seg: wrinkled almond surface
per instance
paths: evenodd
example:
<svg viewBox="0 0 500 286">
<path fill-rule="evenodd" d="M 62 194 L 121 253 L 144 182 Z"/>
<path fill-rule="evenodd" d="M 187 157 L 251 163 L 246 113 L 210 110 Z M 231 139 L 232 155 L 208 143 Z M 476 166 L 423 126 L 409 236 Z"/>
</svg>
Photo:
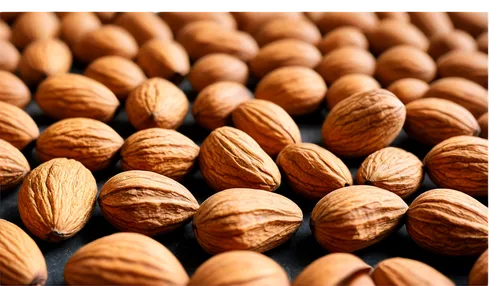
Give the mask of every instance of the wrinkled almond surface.
<svg viewBox="0 0 500 286">
<path fill-rule="evenodd" d="M 15 147 L 6 141 L 0 139 L 0 193 L 4 191 L 8 190 L 21 183 L 25 176 L 28 174 L 31 169 L 29 164 L 24 155 Z"/>
<path fill-rule="evenodd" d="M 331 84 L 344 75 L 356 73 L 370 75 L 374 75 L 376 63 L 374 56 L 366 50 L 358 47 L 346 46 L 348 47 L 341 47 L 332 51 L 325 55 L 320 63 L 316 66 L 316 70 L 328 84 Z"/>
<path fill-rule="evenodd" d="M 38 138 L 39 134 L 39 130 L 37 125 L 31 117 L 23 110 L 11 104 L 0 101 L 0 138 L 8 142 L 20 150 L 24 149 L 27 145 Z"/>
<path fill-rule="evenodd" d="M 24 108 L 30 102 L 31 98 L 31 93 L 26 84 L 22 81 L 15 75 L 9 72 L 5 71 L 0 71 L 0 101 L 12 104 L 20 108 Z"/>
<path fill-rule="evenodd" d="M 437 62 L 437 67 L 439 75 L 444 78 L 451 77 L 460 77 L 468 79 L 488 89 L 488 55 L 479 51 L 474 51 L 454 50 L 439 58 Z"/>
</svg>

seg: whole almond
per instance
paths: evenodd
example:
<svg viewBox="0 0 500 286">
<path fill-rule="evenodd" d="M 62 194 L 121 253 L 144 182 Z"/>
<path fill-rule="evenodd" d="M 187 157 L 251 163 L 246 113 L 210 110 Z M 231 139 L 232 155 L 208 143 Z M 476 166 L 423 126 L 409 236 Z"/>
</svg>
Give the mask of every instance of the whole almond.
<svg viewBox="0 0 500 286">
<path fill-rule="evenodd" d="M 427 37 L 415 26 L 410 23 L 392 19 L 387 19 L 379 22 L 375 29 L 369 34 L 370 47 L 377 55 L 392 47 L 399 45 L 410 45 L 423 51 L 427 51 L 429 44 Z"/>
<path fill-rule="evenodd" d="M 153 172 L 143 171 L 127 171 L 115 175 L 104 184 L 99 195 L 99 205 L 103 214 L 111 224 L 122 231 L 138 232 L 147 235 L 155 235 L 168 232 L 180 227 L 190 221 L 192 217 L 199 207 L 198 203 L 193 195 L 183 186 L 174 180 Z"/>
<path fill-rule="evenodd" d="M 479 125 L 481 130 L 481 132 L 479 136 L 483 138 L 488 139 L 488 112 L 486 112 L 486 113 L 479 117 L 478 120 Z"/>
<path fill-rule="evenodd" d="M 204 250 L 213 254 L 231 250 L 249 250 L 259 252 L 265 252 L 282 244 L 288 240 L 301 225 L 303 216 L 300 208 L 292 201 L 281 195 L 257 189 L 234 188 L 225 190 L 213 195 L 203 202 L 194 216 L 192 226 L 197 240 Z"/>
<path fill-rule="evenodd" d="M 279 106 L 271 102 L 263 100 L 255 99 L 240 104 L 232 113 L 232 120 L 236 128 L 240 129 L 255 139 L 266 153 L 273 157 L 277 155 L 280 151 L 288 145 L 301 142 L 301 138 L 300 131 L 297 125 L 287 112 Z"/>
<path fill-rule="evenodd" d="M 406 223 L 406 228 L 410 237 L 421 247 L 434 252 L 444 255 L 459 256 L 478 255 L 485 251 L 488 247 L 488 208 L 475 199 L 468 195 L 451 189 L 433 189 L 422 194 L 414 200 L 408 209 Z"/>
<path fill-rule="evenodd" d="M 458 29 L 463 30 L 475 37 L 479 36 L 483 32 L 488 30 L 488 12 L 447 12 L 454 25 Z"/>
<path fill-rule="evenodd" d="M 39 135 L 39 130 L 37 125 L 34 121 L 25 111 L 14 105 L 0 101 L 0 138 L 8 142 L 18 149 L 21 150 L 33 141 L 37 139 Z"/>
<path fill-rule="evenodd" d="M 43 240 L 51 242 L 58 242 L 70 238 L 83 228 L 90 218 L 95 205 L 97 193 L 97 185 L 92 173 L 79 162 L 64 158 L 56 158 L 40 165 L 31 172 L 25 179 L 19 192 L 18 199 L 19 213 L 24 224 L 31 233 Z"/>
<path fill-rule="evenodd" d="M 291 19 L 298 21 L 304 18 L 303 14 L 299 12 L 232 12 L 232 17 L 233 16 L 237 23 L 238 29 L 242 30 L 255 36 L 262 28 L 266 24 L 276 19 L 280 19 L 284 18 Z"/>
<path fill-rule="evenodd" d="M 79 249 L 76 253 L 71 256 L 67 262 L 64 271 L 64 281 L 70 285 L 187 285 L 189 277 L 181 264 L 173 254 L 164 246 L 155 240 L 144 235 L 127 232 L 113 234 L 97 239 Z M 113 261 L 113 267 L 109 267 L 109 261 Z"/>
<path fill-rule="evenodd" d="M 412 23 L 416 26 L 425 34 L 430 38 L 435 35 L 447 33 L 453 30 L 453 24 L 448 16 L 445 12 L 409 12 L 410 18 Z"/>
<path fill-rule="evenodd" d="M 85 70 L 84 75 L 101 83 L 111 90 L 119 100 L 125 100 L 133 90 L 147 79 L 146 76 L 139 66 L 132 61 L 118 56 L 107 56 L 100 58 L 90 64 Z"/>
<path fill-rule="evenodd" d="M 291 115 L 302 115 L 311 113 L 318 109 L 326 94 L 327 87 L 320 75 L 310 68 L 293 66 L 278 68 L 266 75 L 258 84 L 255 90 L 255 98 L 270 101 L 280 106 Z"/>
<path fill-rule="evenodd" d="M 194 22 L 203 21 L 211 21 L 219 24 L 227 28 L 236 29 L 236 22 L 229 12 L 160 12 L 159 15 L 169 26 L 173 33 L 177 35 L 180 30 L 187 25 Z"/>
<path fill-rule="evenodd" d="M 59 121 L 51 125 L 42 133 L 37 141 L 36 150 L 39 158 L 42 162 L 50 160 L 54 158 L 63 157 L 73 159 L 81 162 L 84 166 L 92 171 L 96 171 L 104 169 L 114 162 L 114 158 L 123 144 L 123 140 L 118 133 L 106 124 L 96 120 L 85 118 L 72 118 Z"/>
<path fill-rule="evenodd" d="M 20 75 L 24 82 L 28 85 L 36 85 L 48 77 L 53 75 L 69 73 L 72 63 L 72 55 L 68 46 L 63 42 L 57 39 L 46 39 L 35 41 L 28 45 L 24 50 L 18 67 Z"/>
<path fill-rule="evenodd" d="M 39 248 L 33 239 L 20 228 L 16 225 L 4 219 L 0 219 L 0 250 L 2 261 L 0 265 L 0 283 L 3 285 L 45 285 L 47 278 L 47 272 L 46 263 L 43 255 Z"/>
<path fill-rule="evenodd" d="M 378 23 L 378 18 L 374 12 L 325 12 L 316 24 L 319 28 L 323 34 L 325 34 L 339 27 L 348 26 L 352 26 L 358 28 L 364 32 L 362 33 L 367 33 L 372 31 Z"/>
<path fill-rule="evenodd" d="M 24 155 L 15 147 L 8 142 L 0 139 L 0 193 L 11 189 L 21 183 L 25 176 L 29 173 L 31 169 L 29 164 Z"/>
<path fill-rule="evenodd" d="M 428 265 L 419 261 L 400 257 L 396 257 L 392 258 L 386 259 L 377 264 L 377 265 L 371 274 L 371 276 L 376 285 L 393 285 L 397 286 L 416 285 L 433 285 L 454 286 L 455 284 L 449 279 L 447 277 Z"/>
<path fill-rule="evenodd" d="M 312 23 L 305 19 L 282 18 L 278 18 L 267 23 L 256 33 L 255 38 L 257 42 L 261 47 L 275 41 L 285 39 L 295 39 L 315 45 L 321 40 L 321 34 L 317 27 Z"/>
<path fill-rule="evenodd" d="M 12 104 L 20 108 L 24 108 L 30 102 L 31 98 L 31 93 L 27 86 L 15 75 L 9 72 L 5 71 L 0 71 L 0 101 Z"/>
<path fill-rule="evenodd" d="M 248 188 L 256 188 L 268 191 L 273 191 L 277 189 L 281 182 L 281 176 L 278 168 L 272 159 L 265 152 L 254 139 L 242 131 L 231 127 L 222 127 L 214 130 L 210 134 L 203 142 L 200 149 L 199 163 L 201 172 L 207 183 L 216 191 L 237 187 Z"/>
<path fill-rule="evenodd" d="M 387 89 L 398 97 L 404 104 L 408 104 L 408 103 L 418 99 L 422 98 L 429 88 L 429 84 L 422 80 L 414 78 L 404 78 L 395 81 L 389 85 Z"/>
<path fill-rule="evenodd" d="M 327 54 L 332 51 L 339 48 L 346 47 L 356 47 L 362 49 L 368 49 L 369 44 L 367 39 L 365 35 L 358 28 L 346 26 L 337 28 L 327 33 L 318 44 L 318 48 L 323 54 Z"/>
<path fill-rule="evenodd" d="M 310 143 L 292 144 L 287 146 L 280 152 L 276 161 L 278 166 L 283 173 L 293 190 L 307 198 L 312 199 L 319 199 L 331 192 L 337 189 L 352 185 L 353 183 L 351 174 L 347 166 L 336 156 L 320 146 Z"/>
<path fill-rule="evenodd" d="M 192 114 L 198 124 L 207 129 L 212 130 L 227 125 L 231 122 L 231 112 L 244 102 L 249 101 L 252 97 L 251 92 L 244 86 L 238 83 L 232 82 L 226 82 L 217 82 L 208 86 L 201 91 L 194 102 L 192 108 Z"/>
<path fill-rule="evenodd" d="M 97 16 L 93 13 L 89 12 L 73 12 L 69 14 L 64 16 L 61 21 L 61 39 L 65 41 L 70 48 L 73 49 L 76 43 L 83 37 L 88 33 L 95 31 L 101 27 L 101 22 Z"/>
<path fill-rule="evenodd" d="M 125 170 L 141 170 L 155 172 L 175 180 L 180 180 L 194 168 L 200 149 L 192 140 L 177 131 L 158 128 L 149 128 L 137 132 L 126 139 L 120 152 L 121 156 L 121 167 Z"/>
<path fill-rule="evenodd" d="M 10 42 L 6 40 L 1 40 L 0 38 L 0 71 L 16 72 L 20 58 L 20 54 L 19 53 L 15 46 Z"/>
<path fill-rule="evenodd" d="M 322 130 L 323 140 L 327 149 L 340 156 L 351 157 L 360 157 L 368 155 L 387 146 L 397 137 L 403 126 L 405 120 L 406 112 L 404 105 L 395 95 L 388 91 L 383 89 L 376 89 L 355 94 L 343 100 L 332 109 L 323 124 Z"/>
<path fill-rule="evenodd" d="M 337 104 L 341 101 L 350 96 L 359 92 L 362 92 L 374 89 L 378 89 L 381 88 L 379 83 L 372 77 L 368 75 L 362 74 L 348 74 L 343 76 L 342 76 L 331 85 L 328 90 L 326 96 L 327 107 L 331 109 Z"/>
<path fill-rule="evenodd" d="M 166 41 L 172 40 L 173 37 L 172 32 L 169 27 L 165 23 L 157 14 L 150 12 L 126 12 L 119 15 L 115 20 L 115 24 L 127 30 L 135 39 L 139 46 L 141 46 L 145 43 L 152 39 L 168 40 Z"/>
<path fill-rule="evenodd" d="M 119 102 L 113 92 L 104 85 L 90 78 L 77 74 L 60 74 L 51 76 L 42 82 L 39 86 L 35 95 L 35 99 L 41 110 L 49 116 L 57 120 L 61 119 L 79 117 L 85 117 L 107 122 L 111 120 L 119 106 Z"/>
<path fill-rule="evenodd" d="M 209 85 L 222 81 L 229 81 L 238 83 L 245 85 L 247 82 L 249 74 L 248 67 L 245 63 L 236 57 L 221 53 L 219 54 L 210 54 L 203 57 L 196 61 L 192 67 L 188 76 L 189 81 L 194 89 L 199 92 Z"/>
<path fill-rule="evenodd" d="M 468 281 L 468 285 L 488 285 L 488 248 L 477 260 L 473 266 L 470 272 Z"/>
<path fill-rule="evenodd" d="M 128 97 L 126 103 L 126 112 L 131 123 L 137 130 L 156 127 L 171 129 L 175 129 L 181 125 L 188 112 L 189 102 L 184 92 L 172 83 L 162 78 L 153 78 L 145 81 L 132 91 Z"/>
<path fill-rule="evenodd" d="M 446 140 L 437 145 L 428 153 L 424 159 L 424 164 L 430 177 L 434 183 L 443 188 L 450 188 L 458 190 L 473 196 L 486 196 L 488 193 L 488 140 L 470 136 L 457 136 Z"/>
<path fill-rule="evenodd" d="M 344 75 L 356 73 L 369 75 L 373 75 L 375 71 L 376 61 L 372 54 L 370 54 L 367 50 L 355 47 L 341 47 L 330 52 L 324 56 L 321 62 L 317 65 L 316 70 L 329 85 Z"/>
<path fill-rule="evenodd" d="M 314 68 L 321 60 L 322 56 L 318 49 L 311 44 L 295 39 L 283 39 L 272 42 L 260 49 L 256 56 L 250 61 L 250 69 L 254 75 L 260 78 L 263 77 L 272 71 L 284 66 L 302 66 L 310 68 Z"/>
<path fill-rule="evenodd" d="M 59 33 L 60 25 L 59 20 L 55 14 L 51 12 L 26 12 L 19 16 L 12 27 L 12 36 L 11 40 L 17 48 L 21 50 L 35 40 L 44 39 L 56 38 Z"/>
<path fill-rule="evenodd" d="M 99 18 L 102 23 L 107 24 L 112 22 L 116 17 L 119 13 L 115 12 L 94 12 L 98 18 Z"/>
<path fill-rule="evenodd" d="M 408 22 L 410 21 L 410 17 L 408 13 L 406 12 L 376 12 L 377 16 L 382 20 L 387 19 L 391 19 L 398 20 L 404 22 Z"/>
<path fill-rule="evenodd" d="M 362 185 L 372 185 L 392 192 L 404 199 L 411 195 L 419 189 L 424 178 L 424 167 L 420 159 L 411 153 L 399 148 L 391 147 L 386 147 L 369 155 L 362 163 L 356 175 L 356 183 Z"/>
<path fill-rule="evenodd" d="M 477 121 L 471 113 L 463 107 L 449 100 L 437 98 L 424 98 L 413 101 L 405 106 L 407 113 L 404 128 L 405 132 L 411 137 L 424 144 L 433 146 L 451 137 L 463 135 L 477 136 L 480 132 L 480 127 Z"/>
<path fill-rule="evenodd" d="M 442 34 L 438 34 L 434 36 L 430 39 L 430 44 L 428 52 L 432 57 L 436 60 L 443 55 L 453 50 L 476 51 L 477 47 L 475 39 L 465 32 L 460 30 L 454 30 L 447 33 Z"/>
<path fill-rule="evenodd" d="M 479 36 L 478 37 L 476 40 L 477 45 L 478 49 L 484 53 L 488 54 L 488 32 L 484 32 Z"/>
<path fill-rule="evenodd" d="M 290 284 L 288 277 L 284 269 L 272 259 L 259 253 L 251 251 L 234 250 L 219 254 L 211 258 L 199 266 L 191 278 L 188 285 L 194 286 L 203 285 L 221 286 L 228 285 L 241 285 L 243 282 L 245 286 L 273 285 L 278 286 L 289 286 Z"/>
<path fill-rule="evenodd" d="M 444 78 L 449 77 L 460 77 L 468 79 L 477 83 L 486 88 L 488 87 L 488 55 L 479 51 L 472 51 L 454 50 L 440 57 L 437 63 L 438 72 L 440 76 Z"/>
<path fill-rule="evenodd" d="M 399 228 L 403 221 L 404 216 L 408 208 L 406 204 L 400 197 L 393 193 L 373 186 L 350 186 L 333 191 L 321 199 L 316 205 L 312 211 L 310 225 L 314 236 L 320 245 L 331 252 L 351 252 L 368 247 L 380 241 Z"/>
<path fill-rule="evenodd" d="M 1 19 L 0 20 L 0 41 L 9 41 L 11 38 L 12 32 L 10 26 Z"/>
</svg>

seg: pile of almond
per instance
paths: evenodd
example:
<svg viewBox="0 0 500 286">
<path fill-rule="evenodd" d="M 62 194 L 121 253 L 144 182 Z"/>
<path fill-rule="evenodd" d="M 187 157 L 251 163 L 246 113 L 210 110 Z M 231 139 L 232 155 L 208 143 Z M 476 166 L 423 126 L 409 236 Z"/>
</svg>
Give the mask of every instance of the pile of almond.
<svg viewBox="0 0 500 286">
<path fill-rule="evenodd" d="M 45 285 L 64 281 L 71 285 L 408 285 L 488 284 L 488 13 L 476 12 L 160 12 L 1 12 L 0 17 L 0 191 L 3 198 L 17 199 L 17 218 L 0 218 L 0 284 Z M 195 266 L 164 246 L 165 239 L 180 239 L 176 243 L 200 252 Z M 115 234 L 86 237 L 77 234 L 98 216 Z M 66 256 L 48 264 L 38 245 L 56 242 Z M 273 260 L 285 249 L 296 253 L 293 267 Z M 456 273 L 450 273 L 446 263 L 460 258 L 463 263 Z M 371 251 L 388 250 L 380 260 L 367 259 Z M 413 248 L 419 255 L 403 258 L 408 251 L 397 247 Z M 64 240 L 83 246 L 75 251 Z M 61 273 L 64 265 L 62 277 L 48 277 L 48 273 Z M 203 183 L 194 183 L 201 173 Z"/>
</svg>

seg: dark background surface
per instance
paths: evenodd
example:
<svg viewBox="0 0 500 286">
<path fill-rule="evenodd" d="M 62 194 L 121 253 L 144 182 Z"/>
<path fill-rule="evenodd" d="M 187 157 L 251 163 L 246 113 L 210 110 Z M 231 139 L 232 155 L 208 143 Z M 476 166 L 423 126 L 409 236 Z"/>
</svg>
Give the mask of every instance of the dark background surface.
<svg viewBox="0 0 500 286">
<path fill-rule="evenodd" d="M 459 285 L 467 284 L 468 274 L 477 257 L 448 257 L 435 254 L 420 248 L 409 238 L 404 225 L 400 230 L 379 243 L 354 253 L 370 265 L 374 266 L 383 259 L 394 257 L 405 257 L 421 261 L 437 269 Z M 298 231 L 289 241 L 265 254 L 279 263 L 286 271 L 291 279 L 295 278 L 305 267 L 316 259 L 327 254 L 314 239 L 309 226 L 309 218 L 315 202 L 308 201 L 294 194 L 284 179 L 277 192 L 290 198 L 300 206 L 304 214 L 304 220 Z M 117 231 L 102 215 L 97 204 L 93 214 L 87 225 L 75 236 L 59 243 L 49 243 L 32 236 L 40 247 L 46 259 L 48 271 L 48 285 L 64 284 L 63 273 L 66 262 L 80 247 L 94 240 Z M 174 232 L 154 237 L 166 246 L 180 261 L 190 276 L 198 267 L 211 256 L 198 245 L 190 223 Z M 327 114 L 325 106 L 312 115 L 294 118 L 299 126 L 303 141 L 322 145 L 321 126 Z M 17 206 L 18 188 L 0 196 L 0 217 L 16 224 L 26 230 L 20 218 Z M 203 179 L 199 170 L 197 168 L 181 182 L 198 200 L 200 204 L 213 193 Z M 210 132 L 198 126 L 190 112 L 178 131 L 200 144 Z M 391 145 L 402 148 L 413 153 L 422 159 L 431 148 L 419 144 L 411 139 L 403 131 Z M 125 139 L 136 131 L 128 122 L 123 103 L 115 118 L 109 124 Z M 43 114 L 34 101 L 25 109 L 38 125 L 41 132 L 54 121 Z M 109 178 L 122 171 L 118 163 L 111 168 L 94 174 L 100 188 Z M 33 169 L 40 164 L 32 144 L 23 151 Z M 437 187 L 427 176 L 420 190 L 406 200 L 409 205 L 418 194 Z M 354 177 L 364 158 L 344 160 Z M 186 80 L 179 85 L 186 93 L 192 103 L 196 95 Z M 249 86 L 251 90 L 255 85 L 254 80 Z M 479 200 L 487 205 L 487 199 Z M 81 72 L 81 69 L 74 69 L 73 72 Z"/>
</svg>

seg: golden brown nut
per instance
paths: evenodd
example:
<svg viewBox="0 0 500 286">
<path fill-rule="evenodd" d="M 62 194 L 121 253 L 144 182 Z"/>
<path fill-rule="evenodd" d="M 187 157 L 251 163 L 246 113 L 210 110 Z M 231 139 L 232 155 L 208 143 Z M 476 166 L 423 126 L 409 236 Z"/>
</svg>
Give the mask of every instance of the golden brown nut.
<svg viewBox="0 0 500 286">
<path fill-rule="evenodd" d="M 394 93 L 404 104 L 406 104 L 414 100 L 422 98 L 429 88 L 429 84 L 426 82 L 419 79 L 413 78 L 404 78 L 395 81 L 387 88 L 390 92 Z"/>
<path fill-rule="evenodd" d="M 484 32 L 479 36 L 478 37 L 476 40 L 477 45 L 479 50 L 487 54 L 488 54 L 488 32 Z"/>
<path fill-rule="evenodd" d="M 149 78 L 158 77 L 167 79 L 175 83 L 179 82 L 189 73 L 190 65 L 188 55 L 182 46 L 175 42 L 169 40 L 157 39 L 153 39 L 141 46 L 137 55 L 137 63 L 144 71 Z"/>
<path fill-rule="evenodd" d="M 286 18 L 289 19 L 298 20 L 303 19 L 304 16 L 299 12 L 231 12 L 232 15 L 236 21 L 238 25 L 238 29 L 242 30 L 255 36 L 262 27 L 267 23 L 276 19 Z"/>
<path fill-rule="evenodd" d="M 182 28 L 191 23 L 201 21 L 212 21 L 230 29 L 236 29 L 236 22 L 229 12 L 160 12 L 159 15 L 168 25 L 172 32 L 176 35 Z"/>
<path fill-rule="evenodd" d="M 477 260 L 473 267 L 472 268 L 469 275 L 468 285 L 488 285 L 488 250 L 486 250 Z"/>
<path fill-rule="evenodd" d="M 323 34 L 325 34 L 339 27 L 348 26 L 353 26 L 358 28 L 364 32 L 362 33 L 368 33 L 372 31 L 376 26 L 378 22 L 378 18 L 374 12 L 325 12 L 316 24 L 319 28 Z"/>
<path fill-rule="evenodd" d="M 370 45 L 370 49 L 379 54 L 392 47 L 399 45 L 409 45 L 417 48 L 425 52 L 428 48 L 429 42 L 426 36 L 415 26 L 408 22 L 404 22 L 393 19 L 387 19 L 379 22 L 375 29 L 369 34 Z"/>
<path fill-rule="evenodd" d="M 478 120 L 479 125 L 481 129 L 481 132 L 479 136 L 483 138 L 488 139 L 488 112 L 486 112 L 486 113 L 479 117 Z"/>
<path fill-rule="evenodd" d="M 341 27 L 333 30 L 326 34 L 323 38 L 318 44 L 318 48 L 323 54 L 327 54 L 332 51 L 339 48 L 348 46 L 357 47 L 363 49 L 368 49 L 368 41 L 365 35 L 358 28 L 352 27 Z"/>
<path fill-rule="evenodd" d="M 344 99 L 356 93 L 374 89 L 379 89 L 380 85 L 373 77 L 363 74 L 355 74 L 348 74 L 341 77 L 332 84 L 327 91 L 326 96 L 327 107 L 331 109 L 338 103 Z"/>
<path fill-rule="evenodd" d="M 112 22 L 119 13 L 120 12 L 94 12 L 100 20 L 102 23 L 107 24 Z"/>
<path fill-rule="evenodd" d="M 343 47 L 334 50 L 325 55 L 320 63 L 317 65 L 316 70 L 328 84 L 331 84 L 337 80 L 343 75 L 357 73 L 369 75 L 373 75 L 375 71 L 376 61 L 373 55 L 367 51 L 363 49 L 355 47 Z"/>
<path fill-rule="evenodd" d="M 12 34 L 10 26 L 6 23 L 0 19 L 0 40 L 3 41 L 9 41 L 11 37 L 11 33 Z M 1 19 L 1 15 L 0 17 Z"/>
<path fill-rule="evenodd" d="M 6 40 L 0 40 L 0 71 L 5 70 L 5 71 L 14 72 L 17 70 L 18 64 L 20 59 L 20 55 L 19 52 L 14 45 L 10 42 Z"/>
<path fill-rule="evenodd" d="M 454 24 L 455 28 L 466 31 L 474 37 L 476 37 L 482 33 L 488 30 L 488 12 L 448 12 L 448 14 Z"/>
<path fill-rule="evenodd" d="M 73 49 L 76 43 L 89 32 L 93 32 L 101 27 L 101 22 L 97 16 L 93 13 L 89 12 L 71 12 L 63 17 L 61 21 L 61 39 L 65 41 L 68 46 Z"/>
<path fill-rule="evenodd" d="M 453 30 L 453 24 L 448 16 L 445 12 L 409 12 L 410 18 L 412 23 L 416 26 L 425 34 L 430 38 L 435 35 L 447 33 Z"/>
<path fill-rule="evenodd" d="M 430 40 L 430 44 L 428 52 L 432 57 L 436 60 L 441 56 L 453 50 L 458 50 L 473 51 L 477 49 L 476 41 L 470 35 L 463 31 L 458 30 L 454 30 L 444 34 L 440 34 L 433 36 Z"/>
<path fill-rule="evenodd" d="M 260 28 L 255 36 L 256 41 L 261 47 L 278 40 L 287 39 L 295 39 L 315 45 L 321 40 L 321 34 L 317 27 L 309 21 L 305 19 L 282 18 L 278 18 L 267 23 Z"/>
<path fill-rule="evenodd" d="M 376 12 L 377 16 L 382 20 L 387 19 L 391 19 L 398 20 L 404 22 L 408 22 L 410 21 L 410 17 L 408 13 L 406 12 Z"/>
<path fill-rule="evenodd" d="M 8 142 L 20 150 L 24 149 L 30 143 L 38 138 L 39 134 L 39 130 L 37 125 L 31 117 L 22 109 L 14 105 L 1 101 L 0 102 L 0 138 Z"/>
<path fill-rule="evenodd" d="M 173 37 L 172 32 L 162 19 L 156 14 L 151 12 L 126 12 L 119 15 L 114 22 L 116 25 L 120 26 L 128 31 L 135 39 L 139 46 L 141 46 L 145 43 L 152 39 L 168 40 L 166 41 L 172 40 Z"/>
<path fill-rule="evenodd" d="M 16 186 L 21 183 L 25 176 L 29 173 L 31 169 L 29 164 L 25 157 L 18 149 L 8 142 L 0 138 L 0 193 L 8 190 Z M 3 274 L 1 270 L 0 268 L 0 274 Z"/>
<path fill-rule="evenodd" d="M 460 77 L 468 79 L 481 85 L 486 88 L 488 88 L 488 55 L 479 51 L 472 51 L 454 50 L 440 57 L 437 63 L 438 74 L 442 77 Z"/>
<path fill-rule="evenodd" d="M 17 48 L 21 50 L 35 40 L 44 39 L 56 38 L 59 33 L 60 25 L 59 20 L 55 14 L 50 12 L 26 12 L 19 16 L 12 27 L 12 36 L 11 40 Z"/>
<path fill-rule="evenodd" d="M 31 98 L 31 93 L 27 86 L 18 77 L 13 74 L 9 72 L 4 71 L 0 71 L 0 101 L 6 102 L 16 106 L 20 108 L 24 108 L 30 102 Z"/>
</svg>

